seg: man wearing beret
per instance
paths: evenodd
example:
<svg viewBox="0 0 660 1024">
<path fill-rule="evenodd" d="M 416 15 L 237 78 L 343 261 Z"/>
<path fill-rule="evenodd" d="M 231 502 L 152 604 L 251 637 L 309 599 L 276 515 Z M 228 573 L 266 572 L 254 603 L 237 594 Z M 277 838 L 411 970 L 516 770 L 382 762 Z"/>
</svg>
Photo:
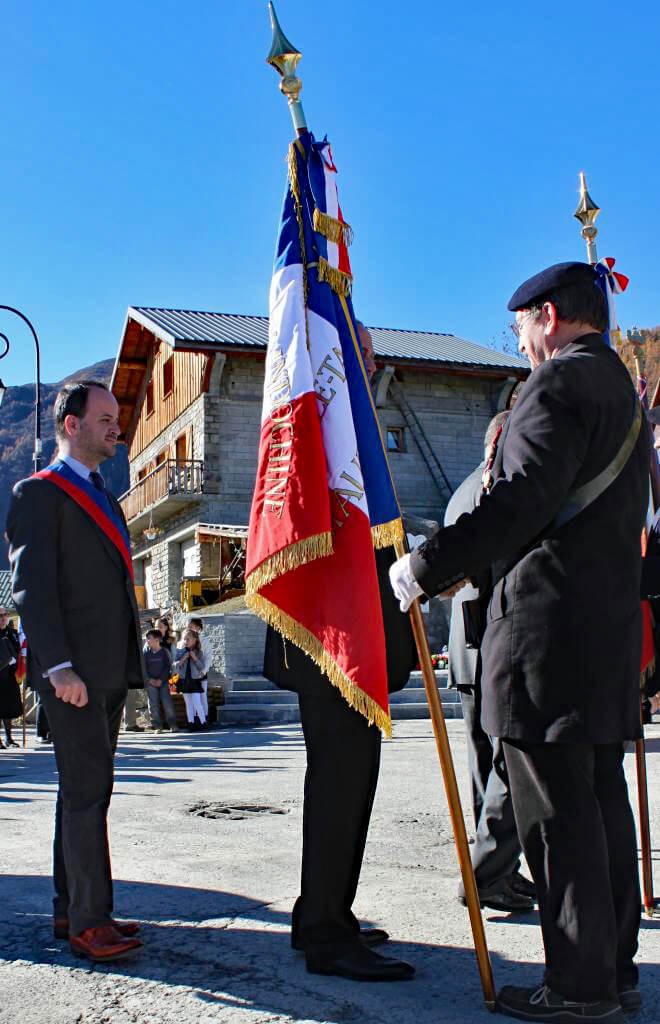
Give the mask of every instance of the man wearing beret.
<svg viewBox="0 0 660 1024">
<path fill-rule="evenodd" d="M 391 582 L 403 610 L 420 594 L 438 595 L 492 566 L 494 584 L 482 646 L 482 724 L 487 734 L 502 738 L 519 836 L 536 885 L 546 957 L 545 976 L 537 988 L 504 987 L 497 998 L 502 1012 L 524 1020 L 619 1024 L 623 1011 L 641 1006 L 635 957 L 641 907 L 634 823 L 623 770 L 623 743 L 640 737 L 639 671 L 641 646 L 640 583 L 640 535 L 648 503 L 649 439 L 641 426 L 641 408 L 624 365 L 602 337 L 608 323 L 607 305 L 594 268 L 579 262 L 553 266 L 525 282 L 509 301 L 520 351 L 528 356 L 533 370 L 504 428 L 493 468 L 495 484 L 478 506 L 391 567 Z"/>
</svg>

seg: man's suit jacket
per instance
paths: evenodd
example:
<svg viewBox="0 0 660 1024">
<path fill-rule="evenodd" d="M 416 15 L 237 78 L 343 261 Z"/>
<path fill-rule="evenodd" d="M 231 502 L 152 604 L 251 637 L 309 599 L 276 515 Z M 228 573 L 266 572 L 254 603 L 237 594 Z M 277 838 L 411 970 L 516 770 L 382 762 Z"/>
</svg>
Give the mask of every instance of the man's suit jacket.
<svg viewBox="0 0 660 1024">
<path fill-rule="evenodd" d="M 588 508 L 554 531 L 551 524 L 571 493 L 605 469 L 620 449 L 633 421 L 637 399 L 624 364 L 597 333 L 581 337 L 532 372 L 502 432 L 494 467 L 495 485 L 479 506 L 412 554 L 412 570 L 426 594 L 441 592 L 452 582 L 494 566 L 494 586 L 482 648 L 482 724 L 489 735 L 530 741 L 615 742 L 640 736 L 639 683 L 641 638 L 640 593 L 641 552 L 640 537 L 648 502 L 649 438 L 643 429 L 620 476 Z"/>
<path fill-rule="evenodd" d="M 384 622 L 389 693 L 404 688 L 417 661 L 417 654 L 409 616 L 401 613 L 396 599 L 389 584 L 388 569 L 395 559 L 391 548 L 375 551 Z M 284 641 L 279 633 L 270 627 L 267 632 L 264 662 L 264 675 L 281 688 L 307 695 L 323 694 L 333 687 L 328 678 L 302 650 L 293 644 Z"/>
<path fill-rule="evenodd" d="M 119 552 L 86 512 L 62 490 L 47 480 L 30 478 L 18 483 L 14 488 L 7 521 L 14 600 L 21 617 L 31 658 L 30 675 L 35 688 L 47 690 L 51 683 L 42 675 L 49 669 L 68 660 L 89 688 L 140 688 L 144 683 L 140 626 L 134 591 Z M 115 511 L 122 515 L 118 502 L 110 495 Z"/>
<path fill-rule="evenodd" d="M 448 682 L 450 687 L 475 687 L 480 673 L 480 656 L 478 648 L 467 648 L 462 606 L 464 602 L 475 600 L 480 597 L 480 590 L 470 582 L 460 590 L 452 600 L 448 650 L 449 659 L 448 670 Z M 445 526 L 453 525 L 462 514 L 470 512 L 478 505 L 482 495 L 482 478 L 485 464 L 483 461 L 463 482 L 452 495 L 445 512 L 444 522 Z"/>
</svg>

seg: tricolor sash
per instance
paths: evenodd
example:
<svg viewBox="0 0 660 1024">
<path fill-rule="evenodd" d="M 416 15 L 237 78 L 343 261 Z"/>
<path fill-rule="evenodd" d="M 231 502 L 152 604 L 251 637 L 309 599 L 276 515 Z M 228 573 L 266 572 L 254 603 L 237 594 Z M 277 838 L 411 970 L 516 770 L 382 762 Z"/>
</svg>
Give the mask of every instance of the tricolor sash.
<svg viewBox="0 0 660 1024">
<path fill-rule="evenodd" d="M 122 519 L 115 511 L 107 494 L 99 490 L 92 484 L 84 479 L 67 465 L 65 461 L 57 460 L 50 466 L 34 475 L 35 478 L 46 480 L 58 487 L 77 503 L 90 517 L 96 525 L 119 552 L 130 580 L 133 581 L 134 577 L 129 535 Z"/>
</svg>

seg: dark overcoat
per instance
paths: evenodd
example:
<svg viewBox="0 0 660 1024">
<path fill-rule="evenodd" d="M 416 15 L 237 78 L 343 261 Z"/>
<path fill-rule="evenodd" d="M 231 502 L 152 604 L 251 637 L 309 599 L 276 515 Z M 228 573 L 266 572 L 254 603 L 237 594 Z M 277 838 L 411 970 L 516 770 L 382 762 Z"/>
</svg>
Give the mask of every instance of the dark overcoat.
<svg viewBox="0 0 660 1024">
<path fill-rule="evenodd" d="M 417 654 L 409 616 L 400 612 L 398 603 L 389 584 L 388 569 L 395 559 L 392 548 L 375 551 L 384 621 L 389 693 L 404 688 L 417 661 Z M 264 662 L 264 675 L 281 688 L 308 695 L 323 693 L 332 685 L 328 678 L 306 654 L 292 643 L 284 641 L 279 633 L 270 627 L 267 632 Z"/>
<path fill-rule="evenodd" d="M 529 741 L 611 743 L 640 736 L 639 684 L 641 639 L 640 590 L 641 555 L 640 538 L 648 503 L 649 438 L 643 429 L 621 474 L 591 505 L 556 530 L 552 523 L 572 493 L 606 468 L 620 449 L 633 421 L 637 399 L 625 366 L 599 334 L 587 334 L 564 348 L 559 355 L 536 368 L 528 379 L 501 436 L 494 468 L 495 486 L 474 511 L 438 533 L 412 555 L 413 574 L 428 595 L 440 593 L 453 582 L 494 567 L 494 583 L 482 648 L 482 724 L 489 735 Z"/>
<path fill-rule="evenodd" d="M 44 479 L 29 478 L 18 483 L 14 488 L 7 521 L 14 602 L 20 615 L 30 654 L 30 676 L 34 689 L 47 689 L 50 684 L 44 674 L 50 668 L 68 661 L 88 687 L 102 689 L 143 687 L 142 639 L 134 589 L 117 549 L 85 511 L 61 489 Z M 118 501 L 110 495 L 115 511 L 123 517 Z"/>
</svg>

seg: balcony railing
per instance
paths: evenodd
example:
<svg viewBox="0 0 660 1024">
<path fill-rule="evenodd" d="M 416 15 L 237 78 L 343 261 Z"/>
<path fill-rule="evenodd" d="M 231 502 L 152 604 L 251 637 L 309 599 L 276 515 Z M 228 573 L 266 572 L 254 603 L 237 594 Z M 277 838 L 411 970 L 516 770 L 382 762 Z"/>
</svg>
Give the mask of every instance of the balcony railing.
<svg viewBox="0 0 660 1024">
<path fill-rule="evenodd" d="M 200 460 L 165 460 L 124 494 L 120 499 L 124 513 L 129 524 L 137 517 L 171 499 L 181 503 L 203 493 L 204 463 Z"/>
</svg>

